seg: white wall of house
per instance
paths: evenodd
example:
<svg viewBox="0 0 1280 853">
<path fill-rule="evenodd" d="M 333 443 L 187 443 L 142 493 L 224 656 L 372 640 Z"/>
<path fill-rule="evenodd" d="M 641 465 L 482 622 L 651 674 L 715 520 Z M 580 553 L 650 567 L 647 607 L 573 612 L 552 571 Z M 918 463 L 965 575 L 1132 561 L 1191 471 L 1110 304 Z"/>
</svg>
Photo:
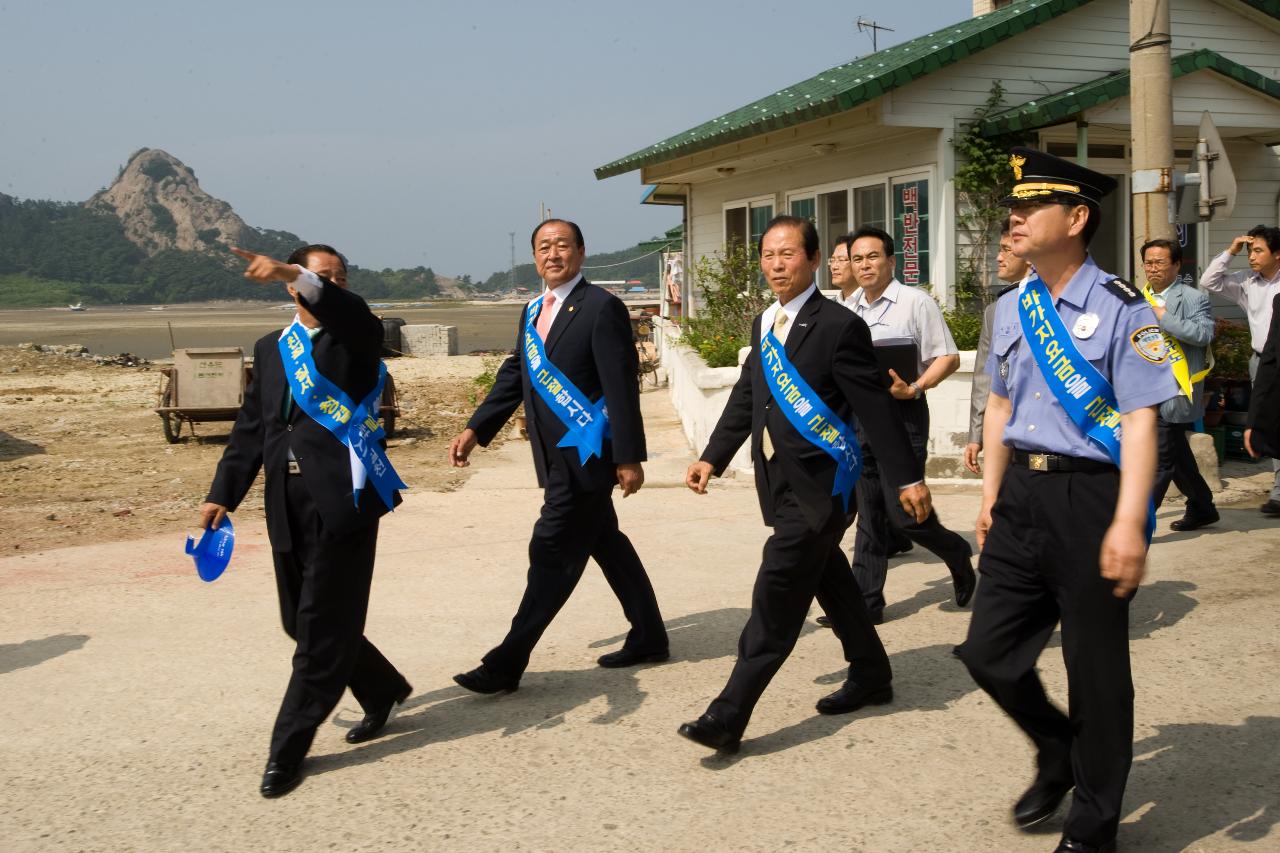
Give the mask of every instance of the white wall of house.
<svg viewBox="0 0 1280 853">
<path fill-rule="evenodd" d="M 844 147 L 838 136 L 833 138 L 838 150 L 829 155 L 810 156 L 802 160 L 750 171 L 693 185 L 690 192 L 689 229 L 687 244 L 693 259 L 720 252 L 725 246 L 725 209 L 727 205 L 760 200 L 772 200 L 774 214 L 787 212 L 789 196 L 812 192 L 822 193 L 909 176 L 930 178 L 930 242 L 931 282 L 939 294 L 945 294 L 948 281 L 945 259 L 949 238 L 944 242 L 943 230 L 951 228 L 951 219 L 946 208 L 947 197 L 939 183 L 938 154 L 942 132 L 937 129 L 894 129 L 892 141 Z"/>
<path fill-rule="evenodd" d="M 884 99 L 885 124 L 949 126 L 952 119 L 968 119 L 988 98 L 992 80 L 1000 80 L 1007 91 L 1006 103 L 1015 105 L 1059 92 L 1127 67 L 1129 38 L 1128 3 L 1123 0 L 1098 0 L 1038 26 L 1025 35 L 1014 37 L 888 94 Z M 1209 0 L 1172 0 L 1173 55 L 1209 48 L 1268 77 L 1280 77 L 1280 23 L 1264 24 L 1242 4 Z"/>
</svg>

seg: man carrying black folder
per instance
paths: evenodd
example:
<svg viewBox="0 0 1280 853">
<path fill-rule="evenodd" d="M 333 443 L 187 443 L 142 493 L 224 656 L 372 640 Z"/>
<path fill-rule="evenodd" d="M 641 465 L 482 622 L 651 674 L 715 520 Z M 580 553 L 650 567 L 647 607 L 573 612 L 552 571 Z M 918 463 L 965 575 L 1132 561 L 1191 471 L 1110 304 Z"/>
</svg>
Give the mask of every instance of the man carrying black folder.
<svg viewBox="0 0 1280 853">
<path fill-rule="evenodd" d="M 865 226 L 845 238 L 851 269 L 861 290 L 852 309 L 867 323 L 881 364 L 891 382 L 890 393 L 897 400 L 913 449 L 923 469 L 927 454 L 930 415 L 924 394 L 959 368 L 959 353 L 938 305 L 924 289 L 905 286 L 894 277 L 895 259 L 893 238 L 881 229 Z M 964 538 L 943 526 L 933 511 L 920 523 L 897 507 L 896 495 L 884 492 L 873 449 L 862 435 L 864 469 L 856 488 L 858 520 L 852 568 L 874 622 L 881 623 L 885 604 L 883 591 L 892 534 L 897 530 L 945 560 L 955 586 L 955 603 L 965 607 L 973 593 L 977 580 L 971 564 L 972 549 Z"/>
</svg>

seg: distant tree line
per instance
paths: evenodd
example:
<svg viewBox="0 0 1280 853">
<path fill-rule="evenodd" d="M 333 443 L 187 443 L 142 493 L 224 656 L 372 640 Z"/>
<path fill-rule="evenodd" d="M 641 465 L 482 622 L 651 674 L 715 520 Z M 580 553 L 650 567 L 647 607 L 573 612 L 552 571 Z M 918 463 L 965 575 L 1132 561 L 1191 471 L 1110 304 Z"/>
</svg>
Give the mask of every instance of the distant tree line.
<svg viewBox="0 0 1280 853">
<path fill-rule="evenodd" d="M 657 288 L 659 281 L 660 256 L 638 246 L 634 246 L 617 251 L 587 255 L 584 261 L 584 276 L 589 280 L 637 280 L 650 289 Z M 495 272 L 484 281 L 473 285 L 475 292 L 487 292 L 508 291 L 516 287 L 535 289 L 541 286 L 534 264 L 528 263 L 515 266 L 514 281 L 509 270 Z M 602 269 L 591 269 L 591 267 L 605 267 Z"/>
<path fill-rule="evenodd" d="M 169 303 L 237 299 L 281 300 L 280 291 L 244 281 L 241 262 L 217 242 L 216 228 L 199 234 L 209 251 L 164 250 L 150 257 L 126 237 L 120 219 L 112 213 L 89 209 L 81 204 L 38 200 L 0 200 L 0 304 L 23 305 L 57 304 L 67 300 L 98 304 Z M 372 271 L 352 266 L 349 272 L 351 288 L 367 298 L 403 300 L 440 294 L 433 270 L 420 266 L 412 269 Z M 282 259 L 305 241 L 290 232 L 250 228 L 243 239 L 243 248 Z M 157 218 L 161 231 L 176 231 L 176 223 L 163 207 Z"/>
</svg>

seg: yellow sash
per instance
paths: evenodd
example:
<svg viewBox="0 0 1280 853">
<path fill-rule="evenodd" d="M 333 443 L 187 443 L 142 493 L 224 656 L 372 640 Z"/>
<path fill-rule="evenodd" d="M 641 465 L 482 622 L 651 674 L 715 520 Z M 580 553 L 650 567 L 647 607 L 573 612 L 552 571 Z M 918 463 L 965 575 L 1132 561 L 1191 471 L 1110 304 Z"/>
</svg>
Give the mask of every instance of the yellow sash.
<svg viewBox="0 0 1280 853">
<path fill-rule="evenodd" d="M 1208 354 L 1208 363 L 1206 367 L 1194 375 L 1190 375 L 1185 355 L 1180 343 L 1175 337 L 1161 330 L 1161 334 L 1169 348 L 1169 360 L 1175 378 L 1183 394 L 1189 399 L 1193 399 L 1193 386 L 1204 379 L 1212 368 L 1213 362 L 1211 349 Z M 1149 283 L 1143 288 L 1143 293 L 1152 308 L 1161 307 Z"/>
</svg>

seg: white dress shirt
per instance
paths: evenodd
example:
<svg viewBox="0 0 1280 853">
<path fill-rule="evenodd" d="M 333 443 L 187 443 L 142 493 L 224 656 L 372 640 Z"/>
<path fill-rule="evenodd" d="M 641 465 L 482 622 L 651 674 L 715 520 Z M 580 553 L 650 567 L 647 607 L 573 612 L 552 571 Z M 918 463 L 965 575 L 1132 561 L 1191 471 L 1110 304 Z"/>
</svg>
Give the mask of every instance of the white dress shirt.
<svg viewBox="0 0 1280 853">
<path fill-rule="evenodd" d="M 895 277 L 875 302 L 868 302 L 865 290 L 859 290 L 853 310 L 867 323 L 874 343 L 878 345 L 896 345 L 915 344 L 918 351 L 918 371 L 921 375 L 935 359 L 941 356 L 958 354 L 958 349 L 936 301 L 921 288 L 904 286 Z"/>
<path fill-rule="evenodd" d="M 549 329 L 551 324 L 553 324 L 566 298 L 573 289 L 583 278 L 582 274 L 580 273 L 571 280 L 549 290 L 544 290 L 544 298 L 547 291 L 555 295 L 555 302 L 549 306 L 550 318 L 547 328 Z M 543 310 L 548 310 L 544 300 Z"/>
<path fill-rule="evenodd" d="M 1245 310 L 1251 334 L 1251 347 L 1256 352 L 1261 352 L 1265 346 L 1271 321 L 1273 301 L 1280 289 L 1280 270 L 1269 280 L 1250 269 L 1228 273 L 1227 269 L 1233 256 L 1225 250 L 1210 262 L 1200 280 L 1202 290 L 1219 294 L 1232 301 Z"/>
<path fill-rule="evenodd" d="M 795 320 L 801 308 L 817 289 L 816 284 L 811 284 L 804 292 L 789 301 L 784 306 L 776 300 L 763 311 L 761 317 L 761 340 L 772 329 L 777 312 L 781 309 L 788 315 L 788 335 L 790 327 L 794 325 Z"/>
</svg>

